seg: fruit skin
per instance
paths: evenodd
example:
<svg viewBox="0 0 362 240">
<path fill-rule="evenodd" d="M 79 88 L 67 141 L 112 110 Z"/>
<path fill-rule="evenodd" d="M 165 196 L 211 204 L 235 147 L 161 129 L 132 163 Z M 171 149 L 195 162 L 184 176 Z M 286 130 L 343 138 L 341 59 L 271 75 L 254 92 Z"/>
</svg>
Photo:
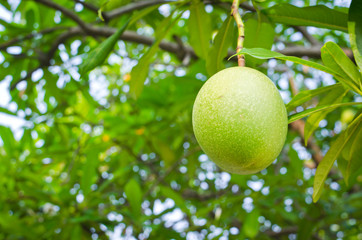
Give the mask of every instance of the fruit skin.
<svg viewBox="0 0 362 240">
<path fill-rule="evenodd" d="M 203 85 L 196 98 L 194 105 L 192 118 L 194 133 L 198 142 L 203 150 L 208 156 L 212 160 L 222 169 L 231 173 L 244 174 L 250 174 L 258 172 L 269 166 L 276 158 L 282 150 L 286 137 L 288 126 L 287 112 L 285 106 L 277 89 L 271 80 L 261 72 L 247 67 L 233 67 L 222 70 L 214 75 Z"/>
</svg>

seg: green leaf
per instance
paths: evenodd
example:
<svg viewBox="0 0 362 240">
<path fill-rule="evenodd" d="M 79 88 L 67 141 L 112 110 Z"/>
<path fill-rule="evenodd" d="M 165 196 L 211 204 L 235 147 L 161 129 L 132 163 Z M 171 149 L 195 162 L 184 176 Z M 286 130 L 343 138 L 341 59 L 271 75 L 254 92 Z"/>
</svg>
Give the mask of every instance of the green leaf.
<svg viewBox="0 0 362 240">
<path fill-rule="evenodd" d="M 190 43 L 194 50 L 199 57 L 206 60 L 208 56 L 211 36 L 211 22 L 210 15 L 206 13 L 204 4 L 201 2 L 197 3 L 193 3 L 190 8 L 190 16 L 188 20 L 188 27 L 190 38 Z"/>
<path fill-rule="evenodd" d="M 229 59 L 237 55 L 244 54 L 245 54 L 261 59 L 268 59 L 275 58 L 277 59 L 290 61 L 295 63 L 300 64 L 314 68 L 325 72 L 330 74 L 334 76 L 337 75 L 338 77 L 338 74 L 333 70 L 327 67 L 317 63 L 292 56 L 287 56 L 277 52 L 262 48 L 243 48 L 239 53 L 235 54 L 229 58 Z"/>
<path fill-rule="evenodd" d="M 129 24 L 129 26 L 131 26 L 137 22 L 139 20 L 143 18 L 152 12 L 160 7 L 159 4 L 157 4 L 153 6 L 150 6 L 140 11 L 139 11 L 135 14 L 133 16 Z"/>
<path fill-rule="evenodd" d="M 174 200 L 176 206 L 180 208 L 183 212 L 190 214 L 190 210 L 186 207 L 185 201 L 181 194 L 177 191 L 176 191 L 169 187 L 164 186 L 160 186 L 160 190 L 163 195 Z"/>
<path fill-rule="evenodd" d="M 7 2 L 9 1 L 4 1 L 2 2 L 3 8 L 4 6 L 7 10 L 11 11 L 11 5 Z"/>
<path fill-rule="evenodd" d="M 71 236 L 71 240 L 83 239 L 82 238 L 82 229 L 80 224 L 76 224 L 76 225 L 71 227 L 73 228 L 72 231 Z"/>
<path fill-rule="evenodd" d="M 93 69 L 98 66 L 102 65 L 110 53 L 114 48 L 114 47 L 118 40 L 125 30 L 130 20 L 128 15 L 124 15 L 120 21 L 122 23 L 122 27 L 119 29 L 111 36 L 90 52 L 87 57 L 82 63 L 79 67 L 79 73 L 82 75 L 86 74 L 89 71 Z"/>
<path fill-rule="evenodd" d="M 158 138 L 154 138 L 152 141 L 154 147 L 157 152 L 161 157 L 161 161 L 162 159 L 165 163 L 165 167 L 167 168 L 173 164 L 176 160 L 175 152 L 170 148 L 170 146 L 160 139 Z"/>
<path fill-rule="evenodd" d="M 233 33 L 234 27 L 234 21 L 232 17 L 228 15 L 228 17 L 224 22 L 222 26 L 216 35 L 214 43 L 206 60 L 206 68 L 209 75 L 211 76 L 217 72 L 225 68 L 223 61 L 227 54 L 228 47 L 232 44 L 232 38 L 230 37 Z"/>
<path fill-rule="evenodd" d="M 103 0 L 100 9 L 98 11 L 98 15 L 101 20 L 104 21 L 104 20 L 102 16 L 102 12 L 107 11 L 109 11 L 126 5 L 130 3 L 132 1 L 130 0 Z"/>
<path fill-rule="evenodd" d="M 341 84 L 339 83 L 328 86 L 322 87 L 312 90 L 307 90 L 299 92 L 296 96 L 294 96 L 292 100 L 286 105 L 287 110 L 290 111 L 291 111 L 298 106 L 299 106 L 315 97 L 315 96 L 323 94 L 329 91 L 332 91 L 337 88 L 341 87 Z"/>
<path fill-rule="evenodd" d="M 307 145 L 308 139 L 319 126 L 319 122 L 324 119 L 325 119 L 326 115 L 334 109 L 329 109 L 331 110 L 322 111 L 316 112 L 318 113 L 313 114 L 306 120 L 304 130 L 304 135 L 305 145 Z M 334 104 L 340 103 L 348 91 L 341 85 L 338 86 L 340 87 L 332 89 L 322 98 L 321 99 L 317 106 L 317 107 L 322 106 L 326 106 Z"/>
<path fill-rule="evenodd" d="M 95 183 L 97 174 L 97 168 L 99 164 L 99 160 L 98 156 L 99 152 L 99 149 L 95 148 L 90 148 L 86 156 L 86 160 L 83 164 L 82 173 L 81 184 L 81 188 L 83 192 L 83 195 L 86 196 L 91 192 L 91 185 Z"/>
<path fill-rule="evenodd" d="M 321 49 L 321 55 L 324 65 L 330 68 L 335 70 L 338 75 L 342 78 L 344 83 L 357 92 L 360 90 L 361 76 L 356 66 L 346 55 L 340 47 L 336 44 L 332 42 L 327 42 Z"/>
<path fill-rule="evenodd" d="M 239 53 L 235 54 L 229 58 L 229 59 L 235 56 L 235 55 L 246 54 L 250 55 L 257 58 L 264 59 L 276 58 L 276 59 L 292 61 L 292 62 L 296 63 L 315 68 L 316 69 L 323 71 L 332 75 L 339 81 L 346 84 L 351 89 L 358 93 L 362 95 L 362 91 L 357 88 L 356 85 L 351 85 L 351 84 L 350 80 L 346 79 L 345 79 L 338 74 L 335 70 L 327 66 L 322 65 L 314 62 L 291 56 L 286 56 L 280 53 L 265 49 L 261 48 L 253 48 L 249 49 L 247 48 L 243 48 Z"/>
<path fill-rule="evenodd" d="M 298 228 L 297 240 L 300 240 L 311 239 L 313 231 L 313 228 L 314 230 L 316 223 L 315 225 L 314 221 L 305 221 L 305 219 L 301 219 L 301 220 L 298 225 L 299 225 Z"/>
<path fill-rule="evenodd" d="M 318 166 L 316 172 L 314 181 L 313 194 L 313 201 L 316 202 L 318 201 L 321 195 L 323 189 L 323 185 L 326 178 L 335 161 L 338 157 L 348 141 L 353 135 L 355 131 L 361 127 L 362 119 L 362 114 L 360 114 L 348 127 L 345 131 L 340 134 L 336 140 L 331 146 L 329 150 L 326 154 L 322 161 Z"/>
<path fill-rule="evenodd" d="M 0 112 L 14 116 L 17 116 L 17 114 L 11 111 L 6 108 L 2 107 L 0 107 Z"/>
<path fill-rule="evenodd" d="M 348 21 L 348 29 L 350 40 L 351 46 L 354 56 L 356 62 L 359 67 L 359 68 L 362 72 L 362 20 L 361 22 L 362 16 L 362 2 L 359 0 L 352 0 L 349 10 Z"/>
<path fill-rule="evenodd" d="M 243 222 L 243 226 L 242 231 L 247 237 L 252 238 L 256 237 L 259 231 L 259 224 L 258 219 L 260 215 L 259 210 L 255 208 L 249 213 L 248 213 L 244 221 Z"/>
<path fill-rule="evenodd" d="M 0 138 L 1 138 L 3 142 L 3 146 L 5 150 L 9 157 L 12 157 L 15 151 L 15 148 L 16 142 L 14 138 L 13 133 L 10 128 L 4 126 L 0 126 Z"/>
<path fill-rule="evenodd" d="M 136 66 L 132 68 L 131 75 L 130 89 L 130 93 L 133 98 L 137 99 L 143 91 L 144 83 L 148 75 L 149 69 L 152 59 L 158 51 L 159 45 L 162 40 L 166 34 L 170 31 L 172 27 L 178 20 L 181 16 L 183 12 L 179 13 L 177 17 L 173 21 L 172 18 L 175 12 L 175 10 L 170 16 L 164 19 L 160 24 L 155 34 L 156 35 L 156 39 L 153 45 L 149 49 L 141 58 Z"/>
<path fill-rule="evenodd" d="M 144 84 L 145 81 L 148 75 L 151 59 L 155 53 L 155 52 L 152 48 L 148 50 L 148 52 L 143 55 L 136 66 L 132 68 L 131 74 L 130 91 L 132 97 L 136 99 L 140 96 L 143 90 Z"/>
<path fill-rule="evenodd" d="M 141 212 L 142 196 L 142 191 L 138 183 L 135 179 L 132 178 L 126 185 L 124 190 L 126 195 L 132 211 L 135 216 L 140 216 Z"/>
<path fill-rule="evenodd" d="M 297 236 L 297 240 L 301 240 L 312 239 L 312 235 L 316 226 L 315 222 L 320 216 L 320 211 L 318 211 L 319 207 L 317 204 L 314 205 L 313 204 L 307 205 L 305 210 L 305 215 L 309 217 L 307 222 L 304 218 L 299 218 L 298 229 Z"/>
<path fill-rule="evenodd" d="M 273 22 L 286 24 L 290 25 L 307 26 L 312 26 L 321 28 L 325 28 L 334 30 L 338 30 L 347 32 L 347 25 L 348 15 L 342 12 L 328 8 L 328 7 L 320 5 L 300 8 L 290 4 L 286 4 L 282 3 L 274 6 L 263 11 Z"/>
<path fill-rule="evenodd" d="M 346 103 L 341 103 L 324 106 L 319 106 L 314 108 L 308 109 L 304 111 L 288 116 L 288 123 L 290 123 L 300 119 L 317 112 L 322 111 L 329 110 L 344 106 L 358 105 L 362 104 L 362 102 L 350 102 Z"/>
<path fill-rule="evenodd" d="M 273 27 L 266 16 L 260 12 L 259 13 L 260 15 L 255 14 L 245 22 L 245 34 L 244 47 L 249 48 L 256 48 L 256 47 L 260 48 L 271 49 L 274 42 L 274 38 L 275 32 Z M 245 56 L 245 62 L 247 66 L 254 67 L 263 63 L 265 61 L 249 56 Z"/>
<path fill-rule="evenodd" d="M 362 128 L 361 128 L 355 132 L 347 143 L 342 152 L 340 158 L 338 158 L 337 163 L 338 163 L 338 167 L 342 173 L 346 184 L 347 186 L 351 186 L 356 179 L 359 174 L 359 173 L 362 168 L 361 162 L 362 158 L 362 153 L 361 149 L 362 143 Z"/>
</svg>

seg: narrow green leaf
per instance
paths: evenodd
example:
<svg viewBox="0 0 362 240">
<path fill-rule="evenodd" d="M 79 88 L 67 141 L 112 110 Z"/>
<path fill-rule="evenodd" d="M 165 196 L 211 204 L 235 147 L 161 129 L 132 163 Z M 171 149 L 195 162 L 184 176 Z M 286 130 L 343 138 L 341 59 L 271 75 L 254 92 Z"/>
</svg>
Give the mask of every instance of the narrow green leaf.
<svg viewBox="0 0 362 240">
<path fill-rule="evenodd" d="M 83 164 L 82 170 L 81 187 L 84 196 L 87 196 L 91 191 L 91 185 L 95 183 L 97 174 L 96 170 L 99 164 L 98 153 L 99 155 L 99 150 L 95 148 L 90 148 L 92 149 L 89 149 L 87 154 L 86 156 L 86 160 Z"/>
<path fill-rule="evenodd" d="M 217 72 L 225 68 L 223 61 L 225 57 L 227 54 L 228 47 L 230 46 L 232 42 L 232 38 L 230 37 L 233 33 L 234 25 L 234 21 L 232 17 L 228 15 L 228 17 L 224 22 L 222 26 L 216 36 L 215 39 L 214 43 L 206 60 L 206 68 L 208 72 L 209 75 L 211 76 Z"/>
<path fill-rule="evenodd" d="M 294 114 L 289 116 L 288 119 L 288 123 L 290 123 L 305 117 L 313 113 L 315 113 L 321 111 L 334 109 L 339 107 L 355 105 L 361 105 L 362 103 L 362 102 L 349 102 L 347 103 L 341 103 L 324 106 L 321 106 L 305 110 L 305 111 Z"/>
<path fill-rule="evenodd" d="M 325 119 L 326 115 L 332 111 L 334 109 L 329 109 L 331 110 L 320 111 L 311 115 L 306 121 L 305 124 L 304 131 L 304 135 L 305 145 L 307 145 L 308 139 L 319 126 L 319 122 L 324 119 Z M 317 106 L 317 107 L 322 106 L 326 106 L 335 104 L 340 103 L 348 91 L 346 88 L 341 85 L 339 85 L 339 87 L 331 90 L 322 98 L 321 99 Z"/>
<path fill-rule="evenodd" d="M 245 25 L 245 34 L 244 47 L 249 48 L 260 48 L 271 49 L 272 45 L 273 45 L 274 41 L 275 32 L 273 27 L 266 16 L 260 12 L 259 13 L 260 15 L 255 14 L 251 17 L 246 20 Z M 245 58 L 245 62 L 247 66 L 254 67 L 263 63 L 265 61 L 247 55 Z"/>
<path fill-rule="evenodd" d="M 6 108 L 2 107 L 0 107 L 0 112 L 14 116 L 17 116 L 17 114 L 11 111 Z"/>
<path fill-rule="evenodd" d="M 170 16 L 164 19 L 160 24 L 155 34 L 156 39 L 152 46 L 148 50 L 141 58 L 136 66 L 132 68 L 131 74 L 130 89 L 130 93 L 133 98 L 137 99 L 143 91 L 144 83 L 148 75 L 149 69 L 150 64 L 152 59 L 158 51 L 159 45 L 162 40 L 166 34 L 170 31 L 173 25 L 178 21 L 181 16 L 183 12 L 179 13 L 176 18 L 172 20 L 173 14 L 174 16 L 175 10 Z"/>
<path fill-rule="evenodd" d="M 139 20 L 146 16 L 152 12 L 160 7 L 159 4 L 157 4 L 153 6 L 150 6 L 140 11 L 139 11 L 135 14 L 133 16 L 129 24 L 129 26 L 131 26 Z"/>
<path fill-rule="evenodd" d="M 28 29 L 34 29 L 34 23 L 39 21 L 36 21 L 35 18 L 35 11 L 31 8 L 30 8 L 26 11 L 25 15 L 26 25 Z"/>
<path fill-rule="evenodd" d="M 166 3 L 167 2 L 159 2 L 159 3 L 152 6 L 148 6 L 148 7 L 138 11 L 134 13 L 131 20 L 129 24 L 129 26 L 131 26 L 139 20 L 143 18 L 157 9 L 162 5 Z M 169 5 L 178 4 L 178 6 L 179 8 L 182 4 L 179 3 L 179 1 L 168 1 L 167 4 Z"/>
<path fill-rule="evenodd" d="M 273 22 L 286 24 L 290 25 L 307 26 L 311 26 L 330 29 L 343 31 L 347 32 L 347 27 L 348 15 L 340 11 L 334 10 L 322 5 L 313 6 L 300 8 L 289 4 L 281 3 L 283 4 L 277 4 L 270 8 L 263 10 L 263 13 L 267 15 Z"/>
<path fill-rule="evenodd" d="M 211 36 L 211 22 L 210 15 L 205 12 L 205 5 L 201 2 L 193 3 L 190 8 L 190 16 L 188 20 L 188 26 L 190 38 L 190 43 L 194 50 L 199 57 L 206 60 L 208 56 L 210 42 Z"/>
<path fill-rule="evenodd" d="M 316 202 L 318 201 L 321 195 L 323 188 L 324 182 L 327 176 L 335 161 L 338 157 L 344 147 L 356 130 L 358 130 L 362 123 L 362 114 L 360 114 L 348 127 L 345 131 L 340 134 L 335 142 L 331 146 L 329 150 L 317 168 L 314 181 L 313 196 L 313 201 Z"/>
<path fill-rule="evenodd" d="M 4 126 L 0 126 L 0 138 L 1 138 L 3 142 L 3 146 L 5 150 L 9 157 L 12 157 L 14 153 L 16 142 L 16 141 L 14 138 L 13 133 L 10 128 Z"/>
<path fill-rule="evenodd" d="M 263 59 L 267 59 L 274 58 L 282 60 L 286 60 L 307 66 L 323 71 L 332 75 L 339 81 L 346 84 L 348 87 L 357 93 L 361 95 L 362 95 L 362 91 L 355 85 L 351 84 L 350 80 L 346 79 L 345 79 L 338 74 L 335 70 L 331 68 L 314 62 L 291 56 L 286 56 L 280 53 L 265 49 L 261 48 L 243 48 L 239 53 L 235 54 L 229 58 L 229 59 L 237 55 L 243 54 L 247 54 L 257 58 Z"/>
<path fill-rule="evenodd" d="M 23 149 L 30 149 L 28 150 L 32 151 L 34 147 L 34 141 L 31 135 L 31 129 L 24 129 L 24 132 L 22 137 L 20 141 L 20 148 Z"/>
<path fill-rule="evenodd" d="M 361 22 L 362 16 L 362 1 L 360 0 L 352 0 L 349 10 L 348 21 L 348 29 L 351 45 L 355 60 L 361 71 L 362 71 L 362 20 Z"/>
<path fill-rule="evenodd" d="M 351 186 L 355 182 L 357 177 L 359 174 L 360 170 L 362 170 L 361 159 L 362 161 L 362 153 L 361 149 L 362 143 L 362 128 L 360 128 L 353 134 L 342 151 L 340 158 L 337 159 L 338 167 L 342 173 L 346 184 L 347 186 Z"/>
<path fill-rule="evenodd" d="M 354 140 L 351 145 L 351 149 L 349 157 L 349 159 L 352 159 L 353 156 L 358 156 L 358 159 L 361 160 L 362 160 L 362 153 L 361 149 L 362 145 L 362 127 L 359 132 L 359 133 L 356 134 L 356 138 Z"/>
<path fill-rule="evenodd" d="M 330 74 L 334 76 L 337 75 L 338 77 L 338 74 L 333 70 L 323 65 L 317 63 L 292 56 L 287 56 L 277 52 L 262 48 L 243 48 L 239 53 L 235 54 L 229 58 L 229 59 L 237 55 L 243 54 L 247 54 L 254 57 L 261 59 L 268 59 L 275 58 L 277 59 L 290 61 L 295 63 L 300 64 L 314 68 L 325 72 Z"/>
<path fill-rule="evenodd" d="M 342 77 L 347 85 L 358 89 L 361 81 L 361 75 L 358 70 L 355 64 L 350 60 L 339 46 L 333 42 L 326 42 L 321 49 L 321 55 L 324 65 L 336 71 L 336 73 Z"/>
<path fill-rule="evenodd" d="M 288 111 L 292 111 L 295 108 L 310 100 L 314 97 L 325 93 L 333 90 L 334 89 L 341 87 L 341 84 L 339 83 L 328 86 L 322 87 L 312 90 L 308 90 L 299 92 L 296 96 L 294 96 L 292 100 L 286 105 L 286 107 Z"/>
<path fill-rule="evenodd" d="M 11 8 L 12 10 L 10 3 L 9 5 L 8 1 L 3 1 L 2 4 L 7 10 L 11 11 Z"/>
<path fill-rule="evenodd" d="M 123 24 L 121 28 L 117 30 L 114 34 L 104 41 L 98 46 L 89 53 L 87 57 L 82 63 L 79 67 L 79 73 L 82 75 L 86 74 L 89 71 L 93 69 L 98 66 L 102 65 L 110 53 L 114 48 L 114 47 L 118 40 L 125 30 L 130 20 L 128 15 L 124 15 L 120 21 Z"/>
<path fill-rule="evenodd" d="M 136 180 L 135 179 L 131 179 L 126 185 L 124 190 L 126 195 L 132 211 L 135 216 L 140 216 L 141 212 L 142 196 L 142 191 L 140 186 Z"/>
<path fill-rule="evenodd" d="M 257 235 L 259 231 L 259 224 L 258 219 L 260 215 L 259 210 L 255 208 L 252 212 L 248 213 L 244 221 L 243 222 L 243 226 L 242 231 L 247 237 L 251 238 L 255 238 Z"/>
</svg>

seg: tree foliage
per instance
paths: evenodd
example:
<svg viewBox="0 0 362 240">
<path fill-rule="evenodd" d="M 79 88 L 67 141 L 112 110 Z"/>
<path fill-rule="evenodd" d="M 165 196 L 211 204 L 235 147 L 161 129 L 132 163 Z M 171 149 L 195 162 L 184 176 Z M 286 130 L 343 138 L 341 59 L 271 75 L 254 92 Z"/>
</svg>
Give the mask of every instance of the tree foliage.
<svg viewBox="0 0 362 240">
<path fill-rule="evenodd" d="M 231 1 L 167 0 L 143 1 L 93 0 L 37 0 L 0 2 L 0 188 L 0 239 L 114 239 L 120 238 L 141 239 L 360 239 L 362 227 L 361 205 L 362 157 L 362 101 L 361 52 L 362 30 L 361 1 L 353 0 L 350 7 L 336 5 L 330 0 L 302 1 L 245 1 L 240 4 L 240 12 L 245 23 L 245 47 L 240 54 L 246 54 L 246 64 L 268 75 L 278 88 L 286 104 L 289 116 L 289 131 L 283 151 L 271 166 L 255 175 L 236 175 L 221 171 L 201 150 L 193 134 L 191 119 L 192 106 L 198 91 L 210 76 L 223 68 L 237 65 L 235 53 L 238 28 L 230 15 Z"/>
</svg>

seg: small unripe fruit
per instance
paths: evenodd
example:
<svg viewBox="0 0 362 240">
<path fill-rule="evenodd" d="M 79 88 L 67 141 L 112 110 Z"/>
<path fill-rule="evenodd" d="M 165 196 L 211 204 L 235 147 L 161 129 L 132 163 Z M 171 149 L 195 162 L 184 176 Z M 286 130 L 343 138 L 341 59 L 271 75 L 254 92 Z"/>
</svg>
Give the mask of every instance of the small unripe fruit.
<svg viewBox="0 0 362 240">
<path fill-rule="evenodd" d="M 245 67 L 232 67 L 221 71 L 212 76 L 203 86 L 198 94 L 193 107 L 193 115 L 192 119 L 194 132 L 197 140 L 203 150 L 208 156 L 212 160 L 222 169 L 231 173 L 244 174 L 250 174 L 258 172 L 269 166 L 276 158 L 280 153 L 283 147 L 287 133 L 288 123 L 286 108 L 277 89 L 270 79 L 262 73 L 251 68 Z"/>
</svg>

